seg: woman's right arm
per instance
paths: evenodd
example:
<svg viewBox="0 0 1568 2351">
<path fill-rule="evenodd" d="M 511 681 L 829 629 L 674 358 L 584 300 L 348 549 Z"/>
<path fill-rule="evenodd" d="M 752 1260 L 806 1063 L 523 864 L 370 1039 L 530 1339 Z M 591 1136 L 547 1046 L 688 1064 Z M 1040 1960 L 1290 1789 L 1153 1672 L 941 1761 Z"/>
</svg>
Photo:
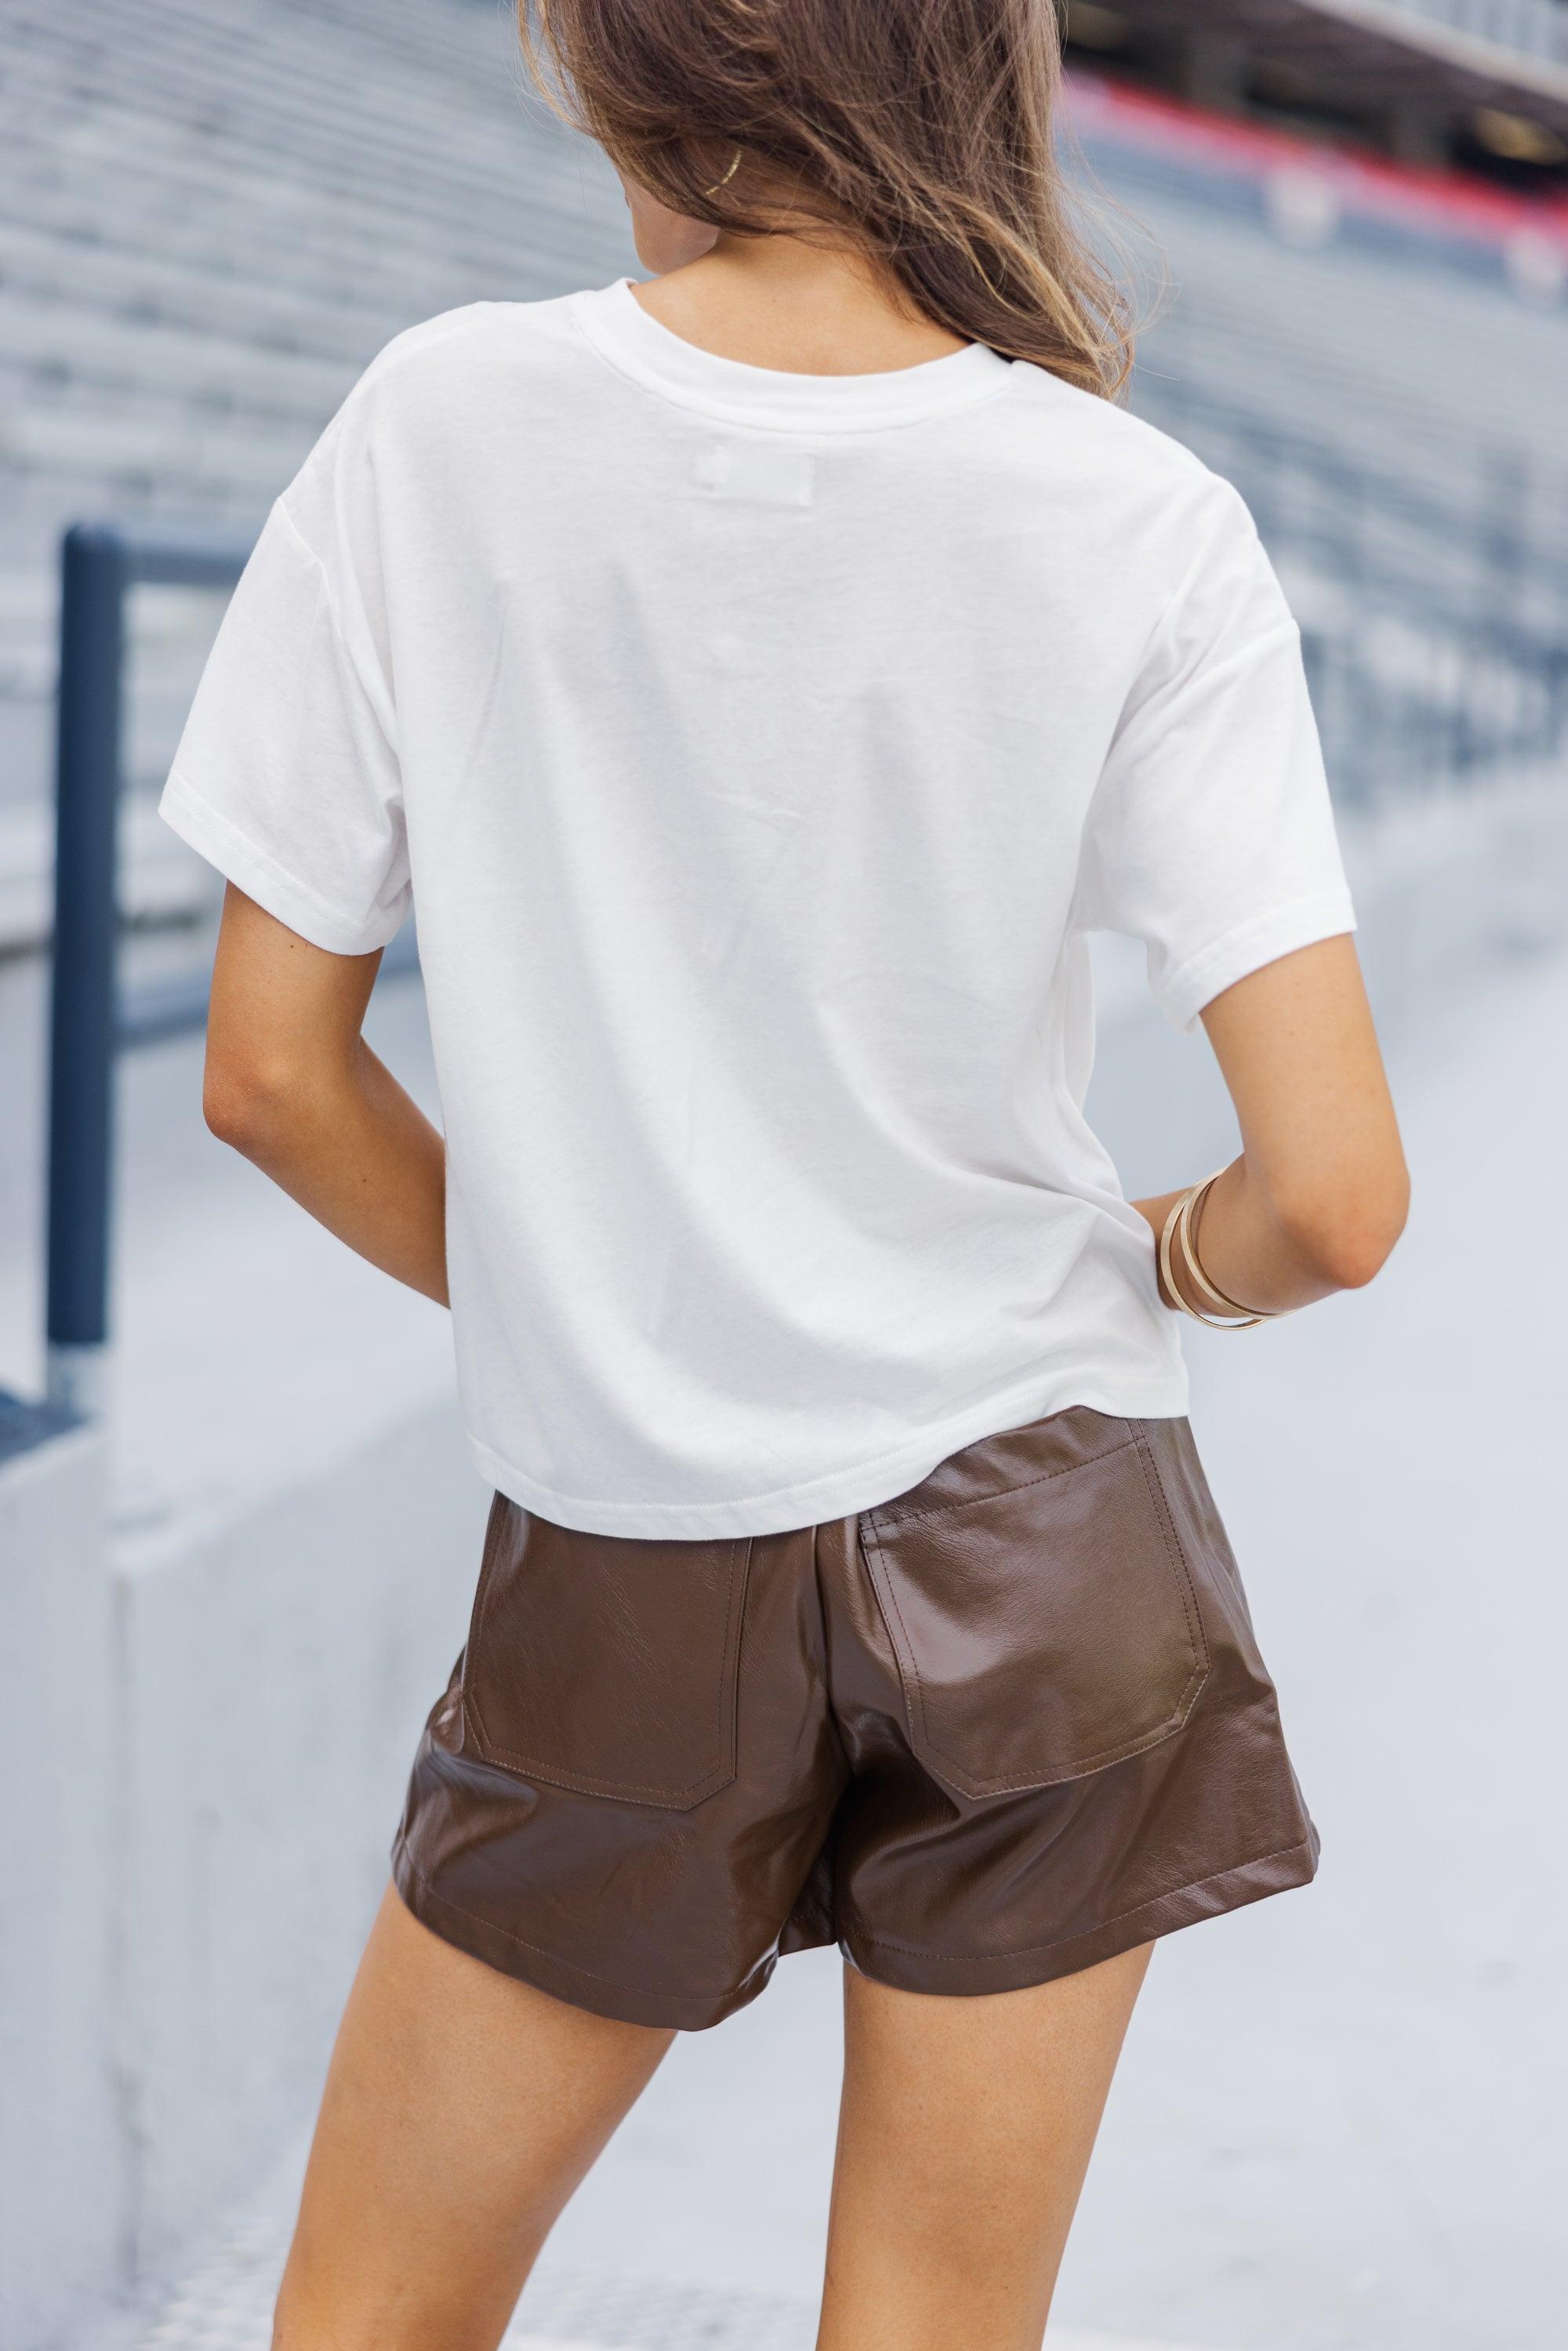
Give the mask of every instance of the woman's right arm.
<svg viewBox="0 0 1568 2351">
<path fill-rule="evenodd" d="M 1211 1282 L 1230 1300 L 1262 1311 L 1283 1311 L 1370 1280 L 1388 1257 L 1405 1225 L 1409 1188 L 1404 1155 L 1354 943 L 1345 935 L 1285 955 L 1226 989 L 1206 1007 L 1201 1016 L 1237 1113 L 1244 1150 L 1207 1193 L 1198 1235 L 1200 1261 Z M 1157 1238 L 1177 1193 L 1135 1202 Z"/>
</svg>

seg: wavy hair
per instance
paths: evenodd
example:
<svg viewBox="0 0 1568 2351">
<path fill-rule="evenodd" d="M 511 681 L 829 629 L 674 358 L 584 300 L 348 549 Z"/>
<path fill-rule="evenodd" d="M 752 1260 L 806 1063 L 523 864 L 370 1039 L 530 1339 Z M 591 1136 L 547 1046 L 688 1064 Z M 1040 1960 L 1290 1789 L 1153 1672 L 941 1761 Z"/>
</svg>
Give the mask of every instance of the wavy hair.
<svg viewBox="0 0 1568 2351">
<path fill-rule="evenodd" d="M 623 176 L 673 211 L 737 235 L 818 231 L 850 242 L 888 272 L 915 309 L 956 335 L 1034 364 L 1091 392 L 1113 398 L 1130 372 L 1133 338 L 1125 297 L 1087 238 L 1058 152 L 1061 34 L 1052 0 L 517 0 L 524 53 L 536 84 L 556 110 L 599 142 Z"/>
</svg>

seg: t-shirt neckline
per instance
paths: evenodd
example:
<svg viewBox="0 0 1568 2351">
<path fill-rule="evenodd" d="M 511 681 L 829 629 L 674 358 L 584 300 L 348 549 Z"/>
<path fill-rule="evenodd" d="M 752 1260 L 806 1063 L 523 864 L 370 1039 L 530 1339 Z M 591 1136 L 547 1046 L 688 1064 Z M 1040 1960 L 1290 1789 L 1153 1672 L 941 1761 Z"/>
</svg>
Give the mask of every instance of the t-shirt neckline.
<svg viewBox="0 0 1568 2351">
<path fill-rule="evenodd" d="M 678 403 L 734 422 L 815 433 L 872 429 L 953 413 L 1000 390 L 1010 373 L 1009 362 L 987 346 L 976 343 L 952 353 L 898 371 L 838 376 L 784 372 L 722 357 L 687 341 L 656 320 L 638 302 L 626 277 L 575 299 L 576 320 L 600 354 L 634 381 Z"/>
</svg>

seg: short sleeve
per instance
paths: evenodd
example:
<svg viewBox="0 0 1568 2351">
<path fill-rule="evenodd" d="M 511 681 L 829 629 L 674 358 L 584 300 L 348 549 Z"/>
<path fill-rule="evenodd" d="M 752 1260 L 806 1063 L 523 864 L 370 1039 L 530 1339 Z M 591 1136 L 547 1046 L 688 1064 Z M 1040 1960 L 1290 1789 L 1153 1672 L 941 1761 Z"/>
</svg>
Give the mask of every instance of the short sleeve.
<svg viewBox="0 0 1568 2351">
<path fill-rule="evenodd" d="M 1145 944 L 1152 994 L 1176 1029 L 1191 1029 L 1204 1007 L 1227 987 L 1284 954 L 1355 927 L 1301 658 L 1300 634 L 1242 500 L 1215 479 L 1186 571 L 1157 626 L 1119 723 L 1085 825 L 1077 916 L 1083 928 L 1124 932 Z"/>
<path fill-rule="evenodd" d="M 343 545 L 341 503 L 333 497 L 329 450 L 324 446 L 296 489 L 276 504 L 229 604 L 201 681 L 159 809 L 179 835 L 267 912 L 318 946 L 347 956 L 366 953 L 388 943 L 412 901 L 394 713 L 370 623 L 354 549 Z M 319 545 L 308 538 L 291 506 L 298 495 L 308 521 L 320 517 Z"/>
</svg>

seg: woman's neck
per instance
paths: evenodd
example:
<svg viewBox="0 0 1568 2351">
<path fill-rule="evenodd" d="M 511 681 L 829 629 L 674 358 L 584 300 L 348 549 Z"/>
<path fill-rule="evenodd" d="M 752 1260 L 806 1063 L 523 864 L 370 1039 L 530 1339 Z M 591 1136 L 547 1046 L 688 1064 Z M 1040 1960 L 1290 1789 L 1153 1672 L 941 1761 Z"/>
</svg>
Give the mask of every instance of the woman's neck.
<svg viewBox="0 0 1568 2351">
<path fill-rule="evenodd" d="M 901 304 L 896 291 L 863 257 L 804 238 L 778 234 L 751 239 L 722 235 L 710 252 L 633 289 L 638 301 L 653 319 L 686 341 L 720 357 L 770 370 L 827 376 L 896 371 L 964 349 L 963 340 Z"/>
</svg>

